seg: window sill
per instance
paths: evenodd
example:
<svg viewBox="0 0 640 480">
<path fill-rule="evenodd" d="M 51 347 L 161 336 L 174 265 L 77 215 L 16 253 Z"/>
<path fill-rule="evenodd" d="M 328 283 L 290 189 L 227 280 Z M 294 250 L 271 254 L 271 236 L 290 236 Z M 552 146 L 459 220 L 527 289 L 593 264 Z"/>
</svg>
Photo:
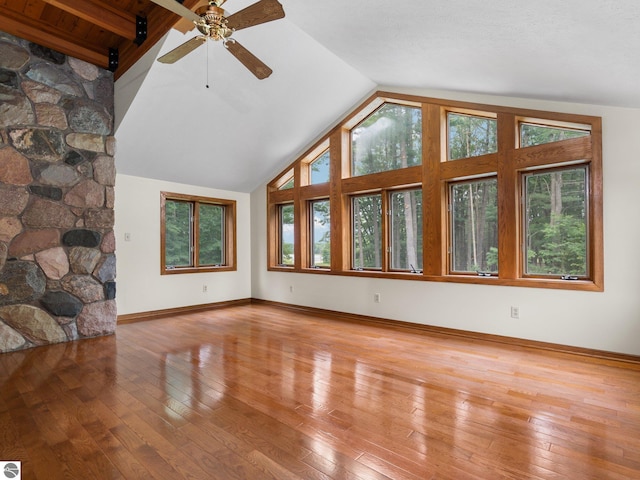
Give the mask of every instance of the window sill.
<svg viewBox="0 0 640 480">
<path fill-rule="evenodd" d="M 161 270 L 161 275 L 187 274 L 188 273 L 207 273 L 216 272 L 235 271 L 238 269 L 234 266 L 220 266 L 216 267 L 215 266 L 211 267 L 179 267 L 168 269 Z"/>
<path fill-rule="evenodd" d="M 544 288 L 566 290 L 603 292 L 605 287 L 591 280 L 573 280 L 530 278 L 516 278 L 512 279 L 495 276 L 459 275 L 427 275 L 423 273 L 403 272 L 385 272 L 370 270 L 354 270 L 334 271 L 326 269 L 319 269 L 311 268 L 297 269 L 293 267 L 269 267 L 269 271 L 293 272 L 298 273 L 318 273 L 329 275 L 407 280 L 456 283 L 537 288 Z"/>
</svg>

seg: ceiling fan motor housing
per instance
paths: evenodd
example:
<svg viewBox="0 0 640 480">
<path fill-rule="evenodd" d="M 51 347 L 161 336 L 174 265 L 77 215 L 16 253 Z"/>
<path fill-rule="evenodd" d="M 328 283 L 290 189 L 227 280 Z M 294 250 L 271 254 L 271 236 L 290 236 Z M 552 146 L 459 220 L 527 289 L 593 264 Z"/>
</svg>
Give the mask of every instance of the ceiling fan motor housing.
<svg viewBox="0 0 640 480">
<path fill-rule="evenodd" d="M 227 26 L 227 20 L 224 15 L 224 10 L 214 4 L 210 4 L 202 16 L 200 21 L 195 23 L 197 28 L 201 33 L 214 40 L 223 40 L 229 37 L 234 31 Z"/>
</svg>

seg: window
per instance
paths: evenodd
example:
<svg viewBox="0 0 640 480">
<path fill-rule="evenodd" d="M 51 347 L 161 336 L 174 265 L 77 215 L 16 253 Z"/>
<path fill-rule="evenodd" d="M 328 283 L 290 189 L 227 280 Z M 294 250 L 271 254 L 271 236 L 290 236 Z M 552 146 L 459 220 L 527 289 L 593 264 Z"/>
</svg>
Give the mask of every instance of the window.
<svg viewBox="0 0 640 480">
<path fill-rule="evenodd" d="M 285 266 L 293 266 L 295 262 L 294 251 L 294 204 L 285 204 L 279 206 L 279 223 L 280 227 L 279 236 L 280 241 L 279 256 L 279 264 Z"/>
<path fill-rule="evenodd" d="M 480 275 L 496 274 L 498 270 L 498 236 L 497 213 L 497 182 L 495 178 L 483 180 L 452 183 L 450 187 L 450 240 L 451 272 L 468 273 L 474 272 Z"/>
<path fill-rule="evenodd" d="M 310 169 L 310 184 L 317 184 L 329 182 L 330 153 L 328 149 L 323 153 L 317 159 L 310 163 L 309 167 Z"/>
<path fill-rule="evenodd" d="M 448 115 L 448 160 L 454 160 L 494 153 L 497 151 L 497 124 L 496 119 L 470 115 L 449 112 Z"/>
<path fill-rule="evenodd" d="M 268 268 L 272 270 L 410 280 L 469 283 L 594 291 L 603 291 L 602 154 L 601 117 L 538 111 L 379 92 L 346 117 L 268 185 Z M 280 189 L 289 181 L 293 188 Z"/>
<path fill-rule="evenodd" d="M 165 192 L 161 192 L 161 274 L 188 273 L 209 271 L 236 270 L 235 239 L 235 201 L 185 195 Z"/>
<path fill-rule="evenodd" d="M 286 181 L 280 188 L 280 190 L 284 190 L 291 189 L 294 187 L 294 178 L 292 177 Z"/>
<path fill-rule="evenodd" d="M 312 226 L 311 233 L 311 258 L 309 263 L 312 268 L 330 268 L 330 262 L 331 245 L 330 238 L 330 205 L 329 200 L 316 200 L 311 202 L 310 201 L 311 209 Z"/>
<path fill-rule="evenodd" d="M 225 262 L 225 252 L 224 248 L 225 228 L 224 216 L 225 210 L 225 206 L 203 203 L 199 203 L 198 207 L 199 211 L 198 242 L 199 260 L 201 265 L 223 265 Z"/>
<path fill-rule="evenodd" d="M 525 224 L 524 228 L 526 255 L 526 274 L 533 275 L 586 278 L 588 274 L 588 203 L 587 199 L 588 171 L 587 167 L 581 166 L 576 168 L 558 169 L 541 173 L 526 174 L 524 179 L 525 191 Z"/>
<path fill-rule="evenodd" d="M 404 191 L 394 191 L 390 193 L 390 217 L 391 221 L 390 230 L 390 265 L 392 270 L 408 270 L 415 273 L 422 269 L 423 260 L 422 255 L 422 190 L 413 189 Z"/>
<path fill-rule="evenodd" d="M 193 247 L 193 238 L 191 226 L 191 220 L 193 216 L 192 209 L 193 205 L 191 202 L 175 200 L 165 200 L 164 226 L 165 238 L 164 253 L 165 265 L 170 268 L 181 267 L 189 267 L 193 265 Z"/>
<path fill-rule="evenodd" d="M 362 269 L 382 269 L 382 202 L 380 193 L 372 195 L 363 195 L 352 198 L 352 214 L 353 268 L 357 270 Z"/>
<path fill-rule="evenodd" d="M 420 165 L 421 161 L 421 112 L 420 108 L 388 103 L 381 107 L 351 131 L 352 149 L 352 175 L 362 175 Z"/>
<path fill-rule="evenodd" d="M 352 227 L 353 255 L 352 264 L 354 270 L 363 270 L 370 269 L 387 271 L 391 270 L 410 271 L 417 274 L 422 267 L 422 191 L 415 189 L 398 191 L 385 191 L 381 193 L 353 196 L 352 201 Z M 383 210 L 388 211 L 389 225 L 386 236 Z"/>
<path fill-rule="evenodd" d="M 591 132 L 580 129 L 573 129 L 534 124 L 523 122 L 520 125 L 520 147 L 526 147 L 555 142 L 567 139 L 577 138 L 588 135 Z"/>
</svg>

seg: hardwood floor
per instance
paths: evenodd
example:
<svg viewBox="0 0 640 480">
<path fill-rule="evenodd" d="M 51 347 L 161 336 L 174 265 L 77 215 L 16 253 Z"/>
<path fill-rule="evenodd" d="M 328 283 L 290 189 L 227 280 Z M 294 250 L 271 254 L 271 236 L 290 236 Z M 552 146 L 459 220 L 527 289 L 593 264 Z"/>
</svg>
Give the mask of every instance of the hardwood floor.
<svg viewBox="0 0 640 480">
<path fill-rule="evenodd" d="M 0 460 L 21 460 L 24 480 L 91 479 L 347 479 L 351 480 L 414 479 L 593 479 L 640 479 L 640 365 L 529 349 L 442 335 L 424 334 L 297 313 L 268 305 L 247 305 L 119 326 L 117 335 L 0 355 Z"/>
</svg>

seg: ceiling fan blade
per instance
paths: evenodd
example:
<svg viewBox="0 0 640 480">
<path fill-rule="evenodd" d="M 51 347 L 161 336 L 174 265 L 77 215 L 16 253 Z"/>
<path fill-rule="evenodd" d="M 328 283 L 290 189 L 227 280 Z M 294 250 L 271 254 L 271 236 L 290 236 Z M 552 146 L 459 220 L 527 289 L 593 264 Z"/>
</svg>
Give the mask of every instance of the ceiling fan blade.
<svg viewBox="0 0 640 480">
<path fill-rule="evenodd" d="M 224 45 L 236 58 L 260 80 L 264 79 L 270 76 L 273 71 L 254 55 L 250 52 L 238 42 L 234 40 L 228 40 Z"/>
<path fill-rule="evenodd" d="M 175 24 L 174 24 L 172 28 L 181 32 L 185 34 L 195 28 L 195 25 L 193 21 L 189 19 L 183 17 Z M 208 0 L 200 0 L 191 8 L 197 15 L 202 8 L 206 9 L 209 3 Z"/>
<path fill-rule="evenodd" d="M 285 15 L 282 5 L 276 0 L 261 0 L 227 17 L 228 23 L 228 27 L 237 31 L 238 30 L 256 25 L 283 18 Z"/>
<path fill-rule="evenodd" d="M 195 13 L 182 5 L 175 0 L 150 0 L 154 3 L 176 14 L 188 19 L 192 21 L 200 21 L 200 17 Z"/>
<path fill-rule="evenodd" d="M 197 36 L 177 47 L 169 52 L 158 59 L 159 62 L 164 63 L 172 64 L 179 60 L 197 48 L 201 45 L 206 42 L 207 38 L 204 36 Z"/>
</svg>

